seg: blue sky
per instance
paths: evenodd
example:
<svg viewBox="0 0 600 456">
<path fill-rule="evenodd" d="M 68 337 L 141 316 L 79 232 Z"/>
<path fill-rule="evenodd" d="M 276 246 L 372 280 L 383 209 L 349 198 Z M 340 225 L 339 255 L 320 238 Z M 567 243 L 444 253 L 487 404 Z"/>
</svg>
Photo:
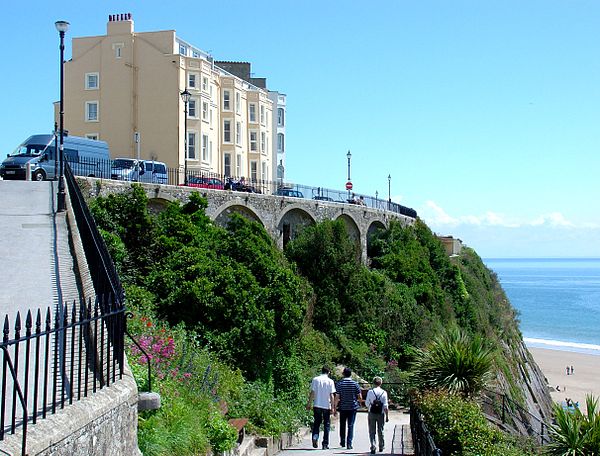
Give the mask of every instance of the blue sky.
<svg viewBox="0 0 600 456">
<path fill-rule="evenodd" d="M 146 1 L 50 2 L 39 0 L 3 5 L 4 26 L 0 32 L 5 49 L 0 80 L 2 95 L 0 149 L 8 154 L 28 134 L 52 130 L 52 102 L 58 98 L 58 39 L 53 22 L 61 18 L 70 22 L 66 54 L 70 56 L 70 37 L 105 34 L 108 14 L 132 12 L 136 31 L 175 29 L 178 35 L 222 60 L 250 61 L 256 76 L 267 77 L 268 87 L 288 94 L 287 175 L 295 182 L 342 189 L 346 179 L 346 151 L 352 151 L 352 178 L 357 192 L 387 197 L 387 177 L 390 173 L 392 199 L 416 209 L 436 233 L 457 235 L 484 257 L 600 257 L 600 66 L 597 29 L 600 22 L 600 1 L 371 1 L 240 1 L 216 2 Z"/>
</svg>

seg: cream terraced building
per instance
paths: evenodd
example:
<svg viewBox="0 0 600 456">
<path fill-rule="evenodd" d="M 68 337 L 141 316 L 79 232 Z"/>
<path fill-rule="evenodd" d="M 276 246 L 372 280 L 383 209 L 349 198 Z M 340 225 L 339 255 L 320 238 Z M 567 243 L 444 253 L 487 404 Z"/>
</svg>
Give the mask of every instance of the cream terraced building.
<svg viewBox="0 0 600 456">
<path fill-rule="evenodd" d="M 277 165 L 273 163 L 274 111 L 269 92 L 217 66 L 210 55 L 179 38 L 174 30 L 138 33 L 134 31 L 134 24 L 130 14 L 109 15 L 106 35 L 74 38 L 72 42 L 72 59 L 65 63 L 65 99 L 64 127 L 70 134 L 108 141 L 111 157 L 137 157 L 165 162 L 168 167 L 180 169 L 178 180 L 182 184 L 186 158 L 188 174 L 213 174 L 269 181 Z M 187 88 L 191 95 L 188 105 L 187 134 L 187 155 L 185 149 L 185 125 L 184 102 L 179 94 Z"/>
</svg>

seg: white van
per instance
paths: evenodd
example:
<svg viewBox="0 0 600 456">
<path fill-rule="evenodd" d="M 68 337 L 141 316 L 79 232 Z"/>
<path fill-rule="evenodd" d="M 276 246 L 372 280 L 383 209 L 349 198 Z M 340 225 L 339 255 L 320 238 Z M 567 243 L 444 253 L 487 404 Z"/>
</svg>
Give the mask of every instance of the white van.
<svg viewBox="0 0 600 456">
<path fill-rule="evenodd" d="M 150 183 L 168 184 L 167 168 L 165 163 L 151 160 L 140 160 L 129 158 L 117 158 L 112 162 L 111 175 L 111 179 Z"/>
<path fill-rule="evenodd" d="M 0 176 L 6 180 L 25 180 L 28 166 L 31 173 L 30 179 L 39 181 L 56 179 L 58 173 L 58 165 L 55 148 L 58 144 L 57 138 L 53 134 L 31 135 L 11 154 L 6 158 L 0 166 Z M 63 143 L 64 157 L 75 175 L 106 178 L 110 177 L 110 156 L 107 142 L 72 136 L 64 136 Z"/>
</svg>

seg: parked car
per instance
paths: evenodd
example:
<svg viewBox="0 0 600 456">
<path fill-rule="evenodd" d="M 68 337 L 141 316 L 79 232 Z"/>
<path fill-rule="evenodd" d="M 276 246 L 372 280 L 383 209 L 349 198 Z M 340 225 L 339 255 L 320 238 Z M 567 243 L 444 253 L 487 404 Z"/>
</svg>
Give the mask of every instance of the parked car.
<svg viewBox="0 0 600 456">
<path fill-rule="evenodd" d="M 6 158 L 0 166 L 0 175 L 6 180 L 26 180 L 26 168 L 29 166 L 31 174 L 30 179 L 38 181 L 55 179 L 58 168 L 56 159 L 55 146 L 57 139 L 53 134 L 32 135 L 27 139 L 11 154 Z M 64 136 L 63 145 L 64 157 L 75 175 L 94 177 L 108 177 L 110 160 L 109 150 L 107 142 L 72 136 Z"/>
<path fill-rule="evenodd" d="M 168 180 L 166 163 L 149 160 L 140 160 L 129 158 L 118 158 L 113 161 L 111 169 L 111 178 L 115 180 L 124 180 L 128 181 L 152 183 L 166 184 Z"/>
<path fill-rule="evenodd" d="M 218 178 L 207 177 L 189 176 L 187 185 L 191 187 L 199 188 L 216 189 L 224 189 L 225 184 Z"/>
<path fill-rule="evenodd" d="M 333 202 L 334 201 L 331 197 L 323 196 L 314 196 L 313 198 L 314 200 L 327 201 Z"/>
<path fill-rule="evenodd" d="M 289 188 L 281 187 L 283 188 L 278 188 L 275 193 L 275 195 L 299 198 L 304 198 L 304 196 L 302 192 Z"/>
<path fill-rule="evenodd" d="M 230 190 L 243 192 L 254 193 L 260 193 L 252 186 L 247 184 L 242 176 L 239 180 L 232 178 L 227 178 L 224 187 L 225 190 Z"/>
</svg>

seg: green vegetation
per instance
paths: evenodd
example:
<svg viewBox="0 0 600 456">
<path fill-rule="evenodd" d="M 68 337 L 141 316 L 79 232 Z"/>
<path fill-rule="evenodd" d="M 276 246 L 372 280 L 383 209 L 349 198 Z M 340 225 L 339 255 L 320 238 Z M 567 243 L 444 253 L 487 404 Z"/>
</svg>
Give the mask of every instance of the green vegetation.
<svg viewBox="0 0 600 456">
<path fill-rule="evenodd" d="M 507 437 L 500 431 L 492 427 L 486 420 L 478 404 L 472 400 L 451 393 L 439 391 L 426 393 L 419 397 L 418 403 L 435 442 L 444 455 L 471 456 L 481 455 L 492 456 L 522 456 L 536 454 L 522 445 Z"/>
<path fill-rule="evenodd" d="M 247 417 L 251 430 L 270 435 L 297 428 L 306 418 L 305 403 L 309 380 L 324 363 L 347 364 L 362 377 L 383 376 L 393 399 L 406 404 L 411 382 L 408 371 L 411 361 L 446 327 L 458 327 L 454 350 L 437 351 L 438 367 L 445 363 L 458 373 L 447 387 L 470 396 L 484 385 L 491 352 L 495 354 L 493 368 L 510 380 L 518 366 L 506 348 L 521 340 L 513 312 L 496 280 L 473 251 L 466 248 L 460 258 L 451 261 L 432 232 L 419 220 L 409 228 L 393 222 L 387 230 L 376 233 L 369 243 L 370 268 L 360 263 L 358 245 L 348 235 L 342 221 L 328 221 L 308 227 L 286 246 L 285 252 L 279 251 L 261 225 L 234 214 L 225 228 L 216 226 L 205 216 L 206 201 L 194 192 L 185 204 L 168 203 L 160 213 L 150 213 L 143 190 L 134 184 L 129 192 L 95 199 L 90 205 L 127 290 L 128 305 L 136 315 L 129 328 L 152 352 L 149 360 L 132 346 L 128 356 L 139 385 L 143 386 L 148 361 L 154 370 L 153 386 L 160 391 L 165 405 L 158 411 L 140 415 L 140 444 L 148 455 L 203 453 L 207 448 L 226 449 L 232 446 L 235 435 L 227 424 L 228 418 Z M 475 350 L 482 337 L 488 342 L 477 354 L 466 350 Z M 429 388 L 437 384 L 428 376 Z"/>
<path fill-rule="evenodd" d="M 554 456 L 573 456 L 596 455 L 600 454 L 600 410 L 598 407 L 598 399 L 590 395 L 586 397 L 586 412 L 583 414 L 579 408 L 571 409 L 563 409 L 560 405 L 556 404 L 554 410 L 556 424 L 550 428 L 550 433 L 553 441 L 547 448 L 546 454 Z"/>
<path fill-rule="evenodd" d="M 417 385 L 422 389 L 443 389 L 452 394 L 459 394 L 465 397 L 473 397 L 481 392 L 493 377 L 492 365 L 493 361 L 493 352 L 479 335 L 468 337 L 461 329 L 453 328 L 448 331 L 439 335 L 424 349 L 417 349 L 415 360 L 412 365 L 411 372 Z"/>
</svg>

